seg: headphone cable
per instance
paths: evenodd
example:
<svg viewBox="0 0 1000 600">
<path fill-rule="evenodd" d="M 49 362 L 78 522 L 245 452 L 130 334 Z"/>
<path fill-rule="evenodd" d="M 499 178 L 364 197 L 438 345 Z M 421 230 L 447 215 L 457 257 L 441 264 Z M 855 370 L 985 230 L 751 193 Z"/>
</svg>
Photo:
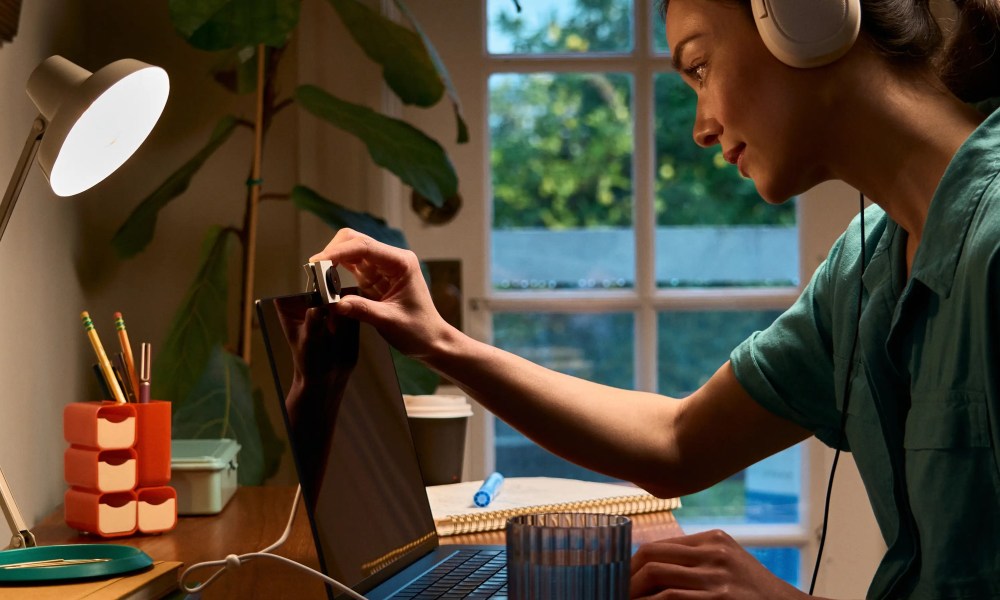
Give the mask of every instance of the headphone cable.
<svg viewBox="0 0 1000 600">
<path fill-rule="evenodd" d="M 824 549 L 827 535 L 834 478 L 846 432 L 846 427 L 850 395 L 850 386 L 852 379 L 855 353 L 858 342 L 861 316 L 864 286 L 862 278 L 866 267 L 865 260 L 865 247 L 866 241 L 864 215 L 864 194 L 859 192 L 860 237 L 860 272 L 858 284 L 858 290 L 856 314 L 856 325 L 844 382 L 844 401 L 836 447 L 828 482 L 825 500 L 822 527 L 817 555 L 808 594 L 813 595 Z"/>
</svg>

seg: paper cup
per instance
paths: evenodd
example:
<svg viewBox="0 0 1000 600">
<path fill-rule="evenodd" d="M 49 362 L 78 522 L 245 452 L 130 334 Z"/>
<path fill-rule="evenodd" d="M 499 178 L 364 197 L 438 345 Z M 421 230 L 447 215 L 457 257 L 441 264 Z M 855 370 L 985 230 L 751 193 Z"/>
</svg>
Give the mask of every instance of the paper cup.
<svg viewBox="0 0 1000 600">
<path fill-rule="evenodd" d="M 423 481 L 425 486 L 458 483 L 461 479 L 467 423 L 473 412 L 465 396 L 454 395 L 403 395 L 411 433 Z"/>
</svg>

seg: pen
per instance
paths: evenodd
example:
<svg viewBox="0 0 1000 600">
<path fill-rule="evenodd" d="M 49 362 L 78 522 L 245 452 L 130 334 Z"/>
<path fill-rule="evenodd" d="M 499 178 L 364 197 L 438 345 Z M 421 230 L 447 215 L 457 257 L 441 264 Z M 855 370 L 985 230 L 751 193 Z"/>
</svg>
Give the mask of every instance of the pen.
<svg viewBox="0 0 1000 600">
<path fill-rule="evenodd" d="M 150 380 L 151 358 L 151 344 L 144 342 L 141 345 L 140 368 L 139 399 L 139 403 L 148 403 L 150 399 Z"/>
<path fill-rule="evenodd" d="M 113 369 L 119 378 L 119 381 L 125 394 L 127 402 L 135 403 L 138 399 L 133 390 L 136 389 L 122 352 L 117 352 L 114 356 L 113 365 Z"/>
<path fill-rule="evenodd" d="M 473 501 L 476 506 L 483 507 L 488 505 L 498 496 L 504 480 L 504 477 L 498 472 L 493 472 L 484 482 L 477 492 L 474 495 Z"/>
<path fill-rule="evenodd" d="M 109 399 L 113 397 L 102 372 L 100 365 L 97 363 L 93 363 L 93 370 L 97 380 L 100 389 L 103 395 L 102 398 L 107 398 Z"/>
<path fill-rule="evenodd" d="M 81 318 L 85 331 L 89 338 L 97 357 L 102 372 L 116 403 L 121 404 L 127 403 L 122 391 L 118 385 L 109 360 L 104 350 L 92 321 L 87 311 L 81 311 Z"/>
<path fill-rule="evenodd" d="M 121 312 L 114 312 L 114 324 L 119 336 L 119 340 L 124 356 L 127 372 L 123 373 L 123 377 L 130 385 L 132 394 L 130 396 L 134 398 L 138 396 L 138 387 L 135 383 L 137 379 L 136 374 L 133 354 L 131 348 L 122 314 Z"/>
</svg>

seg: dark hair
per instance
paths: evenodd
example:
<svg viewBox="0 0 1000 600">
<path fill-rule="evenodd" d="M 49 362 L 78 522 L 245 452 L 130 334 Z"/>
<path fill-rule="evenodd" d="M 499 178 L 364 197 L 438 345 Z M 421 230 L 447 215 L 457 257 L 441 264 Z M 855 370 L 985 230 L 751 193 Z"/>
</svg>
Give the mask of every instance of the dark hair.
<svg viewBox="0 0 1000 600">
<path fill-rule="evenodd" d="M 861 0 L 862 30 L 878 52 L 894 64 L 906 67 L 935 67 L 941 78 L 951 91 L 964 101 L 973 102 L 1000 95 L 1000 4 L 995 0 L 953 0 L 958 10 L 956 25 L 947 47 L 943 49 L 943 34 L 929 7 L 929 0 Z M 664 19 L 669 0 L 656 0 L 660 16 Z M 750 5 L 747 0 L 716 0 L 734 4 Z"/>
</svg>

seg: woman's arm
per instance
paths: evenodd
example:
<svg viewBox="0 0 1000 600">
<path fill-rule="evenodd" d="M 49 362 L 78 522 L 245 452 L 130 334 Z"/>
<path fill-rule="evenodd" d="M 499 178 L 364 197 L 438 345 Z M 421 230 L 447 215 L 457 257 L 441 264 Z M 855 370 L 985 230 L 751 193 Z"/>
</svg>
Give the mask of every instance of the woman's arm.
<svg viewBox="0 0 1000 600">
<path fill-rule="evenodd" d="M 618 389 L 562 374 L 473 339 L 446 323 L 435 309 L 413 253 L 385 245 L 345 228 L 313 260 L 331 260 L 354 273 L 363 297 L 347 296 L 336 305 L 337 312 L 373 324 L 390 343 L 445 375 L 493 413 L 550 451 L 593 470 L 629 480 L 660 496 L 676 496 L 700 490 L 810 435 L 807 431 L 764 410 L 742 389 L 727 362 L 703 387 L 685 399 L 673 399 L 650 393 Z"/>
</svg>

